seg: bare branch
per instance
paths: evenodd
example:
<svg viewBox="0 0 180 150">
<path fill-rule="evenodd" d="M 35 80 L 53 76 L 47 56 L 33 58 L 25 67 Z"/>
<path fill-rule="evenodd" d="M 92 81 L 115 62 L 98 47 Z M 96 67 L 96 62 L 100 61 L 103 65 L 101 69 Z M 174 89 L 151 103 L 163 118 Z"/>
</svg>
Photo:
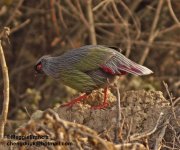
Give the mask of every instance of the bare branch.
<svg viewBox="0 0 180 150">
<path fill-rule="evenodd" d="M 11 34 L 15 32 L 29 24 L 31 20 L 29 19 L 28 19 L 19 25 L 11 29 Z"/>
<path fill-rule="evenodd" d="M 143 65 L 149 53 L 150 49 L 149 45 L 151 45 L 158 34 L 158 31 L 156 29 L 157 25 L 160 15 L 160 14 L 164 0 L 159 0 L 158 6 L 157 7 L 156 12 L 153 23 L 152 25 L 150 34 L 147 45 L 145 49 L 141 59 L 139 63 L 142 65 Z"/>
<path fill-rule="evenodd" d="M 19 0 L 19 2 L 18 2 L 16 7 L 15 8 L 14 13 L 12 13 L 12 14 L 9 18 L 5 24 L 5 26 L 7 26 L 12 22 L 16 15 L 17 10 L 21 7 L 24 1 L 25 0 Z"/>
<path fill-rule="evenodd" d="M 136 39 L 138 39 L 140 37 L 141 31 L 139 26 L 139 22 L 138 24 L 137 20 L 131 11 L 125 3 L 121 0 L 120 1 L 120 3 L 128 13 L 131 17 L 133 21 L 137 31 Z"/>
<path fill-rule="evenodd" d="M 163 80 L 163 84 L 170 99 L 171 108 L 174 118 L 175 119 L 177 124 L 179 125 L 177 126 L 180 126 L 180 122 L 179 124 L 176 114 L 174 110 L 174 104 L 172 96 L 172 95 L 169 91 L 168 86 Z"/>
<path fill-rule="evenodd" d="M 162 143 L 161 145 L 161 143 L 165 134 L 166 129 L 169 122 L 169 120 L 168 118 L 164 124 L 164 127 L 162 128 L 160 133 L 156 140 L 155 147 L 154 145 L 154 150 L 160 150 L 161 148 Z"/>
<path fill-rule="evenodd" d="M 160 121 L 162 117 L 164 114 L 165 113 L 161 112 L 155 126 L 151 131 L 142 133 L 143 134 L 135 134 L 131 136 L 130 136 L 129 140 L 132 141 L 134 141 L 148 136 L 154 133 L 157 129 L 160 123 Z"/>
<path fill-rule="evenodd" d="M 174 12 L 171 4 L 171 0 L 167 0 L 169 10 L 172 17 L 176 23 L 180 26 L 180 22 L 176 16 Z"/>
<path fill-rule="evenodd" d="M 1 43 L 1 39 L 0 42 L 0 58 L 2 70 L 3 75 L 4 87 L 4 92 L 3 90 L 4 96 L 3 106 L 2 110 L 0 122 L 0 138 L 3 138 L 4 136 L 4 128 L 7 121 L 8 110 L 9 106 L 9 82 L 8 69 L 7 67 L 5 58 L 3 49 Z"/>
<path fill-rule="evenodd" d="M 129 27 L 128 20 L 126 21 L 119 12 L 116 5 L 114 1 L 112 1 L 112 5 L 114 9 L 114 10 L 118 17 L 122 22 L 125 28 L 126 33 L 127 37 L 127 45 L 126 56 L 127 58 L 130 54 L 131 50 L 131 44 L 132 42 L 131 41 Z"/>
<path fill-rule="evenodd" d="M 60 34 L 59 26 L 58 26 L 56 14 L 54 6 L 55 6 L 55 1 L 54 0 L 50 0 L 51 12 L 52 21 L 57 35 L 58 37 Z"/>
<path fill-rule="evenodd" d="M 116 90 L 117 88 L 116 92 L 117 90 L 117 112 L 116 123 L 115 136 L 115 140 L 114 138 L 115 143 L 119 143 L 118 136 L 120 132 L 121 122 L 120 124 L 121 118 L 121 111 L 120 100 L 120 96 L 119 87 L 117 86 Z"/>
<path fill-rule="evenodd" d="M 111 2 L 109 1 L 111 0 L 105 0 L 103 1 L 102 1 L 97 5 L 93 8 L 93 12 L 97 11 L 98 9 L 107 3 Z"/>
<path fill-rule="evenodd" d="M 94 20 L 92 8 L 92 0 L 87 0 L 87 10 L 88 18 L 90 26 L 89 30 L 90 32 L 91 43 L 94 45 L 97 45 L 96 36 L 95 29 Z"/>
<path fill-rule="evenodd" d="M 84 15 L 85 14 L 81 13 L 81 12 L 80 7 L 78 12 L 77 9 L 73 4 L 72 4 L 70 0 L 66 0 L 66 2 L 71 9 L 72 12 L 78 16 L 87 28 L 89 28 L 89 25 L 85 17 L 84 16 Z M 77 1 L 77 3 L 78 3 L 78 2 Z"/>
</svg>

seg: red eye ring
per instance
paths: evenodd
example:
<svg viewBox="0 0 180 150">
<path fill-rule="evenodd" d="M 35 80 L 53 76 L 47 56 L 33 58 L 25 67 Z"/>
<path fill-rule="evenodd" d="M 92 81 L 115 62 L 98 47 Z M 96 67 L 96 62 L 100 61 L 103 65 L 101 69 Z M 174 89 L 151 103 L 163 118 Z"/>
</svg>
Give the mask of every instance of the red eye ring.
<svg viewBox="0 0 180 150">
<path fill-rule="evenodd" d="M 42 68 L 42 64 L 38 64 L 37 66 L 37 70 L 41 70 Z"/>
</svg>

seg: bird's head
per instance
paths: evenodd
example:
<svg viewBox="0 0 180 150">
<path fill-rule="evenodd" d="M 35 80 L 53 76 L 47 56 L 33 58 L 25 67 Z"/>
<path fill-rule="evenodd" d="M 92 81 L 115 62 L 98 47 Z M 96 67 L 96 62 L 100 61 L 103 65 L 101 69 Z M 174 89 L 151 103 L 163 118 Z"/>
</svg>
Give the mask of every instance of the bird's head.
<svg viewBox="0 0 180 150">
<path fill-rule="evenodd" d="M 43 72 L 42 66 L 43 68 L 42 63 L 43 62 L 40 62 L 38 63 L 34 66 L 34 68 L 36 72 L 37 73 L 42 74 Z"/>
<path fill-rule="evenodd" d="M 42 56 L 36 63 L 34 67 L 35 72 L 41 74 L 43 74 L 44 73 L 43 68 L 44 67 L 46 58 L 47 58 L 50 56 L 48 55 L 44 56 Z"/>
</svg>

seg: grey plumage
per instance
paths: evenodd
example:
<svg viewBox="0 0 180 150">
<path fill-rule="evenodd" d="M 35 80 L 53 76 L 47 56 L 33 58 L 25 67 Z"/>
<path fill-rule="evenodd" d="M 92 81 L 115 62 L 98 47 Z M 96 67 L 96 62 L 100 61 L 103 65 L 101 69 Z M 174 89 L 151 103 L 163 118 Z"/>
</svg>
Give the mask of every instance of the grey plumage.
<svg viewBox="0 0 180 150">
<path fill-rule="evenodd" d="M 98 88 L 106 86 L 109 84 L 108 82 L 113 80 L 116 75 L 120 75 L 126 73 L 130 73 L 136 75 L 145 75 L 153 72 L 149 69 L 136 63 L 127 58 L 119 52 L 111 48 L 98 45 L 96 46 L 91 45 L 85 46 L 75 49 L 71 50 L 60 56 L 54 57 L 48 56 L 44 56 L 37 61 L 36 66 L 36 70 L 39 63 L 42 65 L 42 71 L 46 74 L 54 78 L 59 79 L 67 85 L 80 91 L 83 92 L 91 91 Z"/>
</svg>

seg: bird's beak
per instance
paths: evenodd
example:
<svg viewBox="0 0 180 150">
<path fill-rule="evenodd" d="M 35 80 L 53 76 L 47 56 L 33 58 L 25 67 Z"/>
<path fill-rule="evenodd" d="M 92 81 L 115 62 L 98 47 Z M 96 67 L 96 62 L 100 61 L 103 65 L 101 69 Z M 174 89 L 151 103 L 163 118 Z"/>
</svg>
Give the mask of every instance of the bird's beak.
<svg viewBox="0 0 180 150">
<path fill-rule="evenodd" d="M 35 69 L 34 72 L 34 77 L 37 77 L 38 73 Z"/>
</svg>

